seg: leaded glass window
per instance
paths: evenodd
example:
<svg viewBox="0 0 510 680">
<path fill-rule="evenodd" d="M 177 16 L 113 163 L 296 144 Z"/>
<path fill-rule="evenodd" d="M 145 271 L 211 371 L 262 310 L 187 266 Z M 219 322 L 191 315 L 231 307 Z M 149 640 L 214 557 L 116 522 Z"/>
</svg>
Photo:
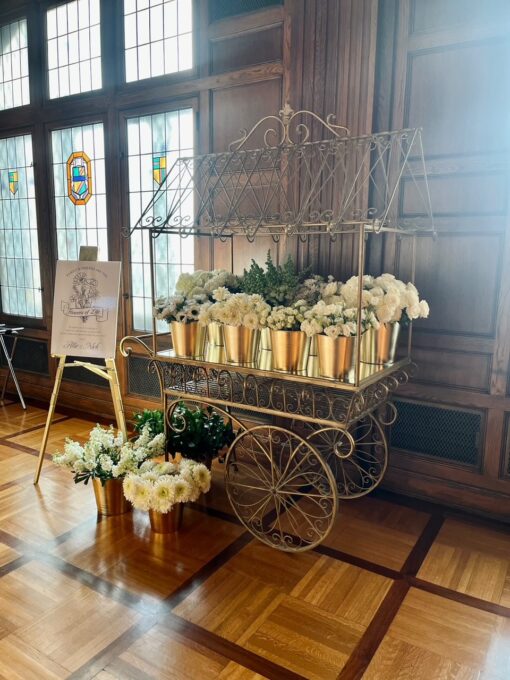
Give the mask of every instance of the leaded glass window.
<svg viewBox="0 0 510 680">
<path fill-rule="evenodd" d="M 159 185 L 164 181 L 167 171 L 172 172 L 172 166 L 178 156 L 193 156 L 194 135 L 193 110 L 189 108 L 175 111 L 131 118 L 127 121 L 128 143 L 130 223 L 134 226 Z M 173 292 L 177 279 L 181 272 L 194 270 L 194 244 L 192 238 L 181 238 L 176 235 L 161 234 L 154 242 L 156 296 L 169 294 Z M 152 326 L 152 303 L 150 287 L 150 269 L 149 236 L 147 231 L 135 230 L 131 237 L 131 270 L 133 317 L 133 325 L 136 330 L 149 330 Z M 155 205 L 153 216 L 165 218 L 169 207 L 175 199 L 174 193 L 179 191 L 178 177 L 174 181 L 163 184 L 172 186 Z M 186 200 L 193 202 L 193 192 L 186 190 Z M 193 205 L 186 205 L 183 210 L 192 215 Z"/>
<path fill-rule="evenodd" d="M 30 103 L 27 37 L 27 22 L 24 18 L 0 27 L 0 111 L 28 104 Z"/>
<path fill-rule="evenodd" d="M 49 97 L 56 98 L 102 88 L 100 18 L 100 0 L 74 0 L 57 6 L 47 11 L 47 44 Z"/>
<path fill-rule="evenodd" d="M 0 285 L 1 311 L 5 314 L 27 317 L 42 318 L 42 302 L 36 208 L 35 201 L 32 143 L 31 135 L 24 135 L 0 140 Z"/>
<path fill-rule="evenodd" d="M 104 141 L 103 123 L 95 123 L 52 131 L 52 143 L 55 213 L 58 258 L 64 260 L 78 260 L 80 245 L 98 245 L 100 259 L 108 260 Z"/>
<path fill-rule="evenodd" d="M 125 65 L 126 81 L 129 82 L 185 70 L 192 68 L 192 0 L 124 0 Z"/>
</svg>

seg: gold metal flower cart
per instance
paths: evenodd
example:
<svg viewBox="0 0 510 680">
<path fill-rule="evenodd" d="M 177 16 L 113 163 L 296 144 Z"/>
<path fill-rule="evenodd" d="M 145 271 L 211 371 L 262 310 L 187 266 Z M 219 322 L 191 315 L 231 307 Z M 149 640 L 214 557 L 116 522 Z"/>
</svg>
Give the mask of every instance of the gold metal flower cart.
<svg viewBox="0 0 510 680">
<path fill-rule="evenodd" d="M 213 407 L 236 425 L 238 432 L 225 457 L 225 481 L 228 498 L 237 517 L 256 538 L 283 551 L 304 551 L 323 542 L 334 524 L 340 499 L 355 499 L 372 491 L 382 480 L 389 460 L 385 429 L 398 415 L 390 399 L 397 388 L 408 380 L 414 368 L 410 357 L 412 329 L 408 330 L 407 351 L 391 365 L 362 363 L 360 353 L 361 317 L 359 313 L 353 368 L 344 381 L 320 377 L 316 357 L 312 355 L 304 373 L 289 373 L 273 370 L 270 350 L 262 350 L 254 366 L 227 364 L 222 348 L 210 347 L 202 359 L 178 358 L 172 349 L 160 349 L 161 336 L 153 323 L 153 334 L 123 338 L 120 350 L 127 357 L 137 345 L 149 358 L 149 367 L 159 378 L 167 429 L 172 425 L 172 415 L 180 400 Z M 292 235 L 303 240 L 320 233 L 335 239 L 349 233 L 357 238 L 358 305 L 361 309 L 367 240 L 386 233 L 412 239 L 413 266 L 409 276 L 413 281 L 416 236 L 434 233 L 420 130 L 404 130 L 352 138 L 344 127 L 334 125 L 332 117 L 322 120 L 310 112 L 292 112 L 287 106 L 279 115 L 264 118 L 224 153 L 179 159 L 133 228 L 148 230 L 151 249 L 152 291 L 154 300 L 155 286 L 153 242 L 163 233 L 226 239 L 244 237 L 251 241 L 261 234 L 275 238 Z M 410 223 L 398 217 L 399 192 L 403 180 L 412 182 L 423 203 L 423 216 Z M 301 120 L 307 116 L 326 129 L 331 138 L 311 143 L 310 128 Z M 265 126 L 263 149 L 247 150 L 247 141 Z M 171 202 L 158 203 L 169 188 L 173 188 Z M 193 195 L 193 209 L 182 210 Z"/>
</svg>

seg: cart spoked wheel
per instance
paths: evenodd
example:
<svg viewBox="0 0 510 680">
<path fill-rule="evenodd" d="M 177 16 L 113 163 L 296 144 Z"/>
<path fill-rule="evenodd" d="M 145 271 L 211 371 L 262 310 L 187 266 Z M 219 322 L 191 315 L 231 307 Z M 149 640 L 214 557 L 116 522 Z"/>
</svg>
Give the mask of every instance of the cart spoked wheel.
<svg viewBox="0 0 510 680">
<path fill-rule="evenodd" d="M 319 429 L 315 428 L 306 438 L 314 447 L 329 466 L 336 480 L 339 499 L 357 498 L 369 493 L 380 484 L 383 478 L 387 467 L 388 459 L 388 447 L 384 431 L 380 424 L 373 415 L 368 414 L 350 427 L 348 431 L 340 429 L 327 427 Z M 310 430 L 312 426 L 307 424 L 305 429 Z"/>
<path fill-rule="evenodd" d="M 225 464 L 226 491 L 234 512 L 246 528 L 257 538 L 268 545 L 289 552 L 305 551 L 321 543 L 331 530 L 337 513 L 338 497 L 335 479 L 329 467 L 311 444 L 299 436 L 283 428 L 267 425 L 252 428 L 239 434 L 227 453 Z"/>
</svg>

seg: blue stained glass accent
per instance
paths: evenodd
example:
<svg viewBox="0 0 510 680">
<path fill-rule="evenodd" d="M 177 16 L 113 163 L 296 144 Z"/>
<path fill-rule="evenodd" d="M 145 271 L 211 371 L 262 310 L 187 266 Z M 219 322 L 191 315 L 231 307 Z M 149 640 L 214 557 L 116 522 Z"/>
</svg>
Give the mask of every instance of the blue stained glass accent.
<svg viewBox="0 0 510 680">
<path fill-rule="evenodd" d="M 42 317 L 42 296 L 40 288 L 40 273 L 37 222 L 34 201 L 30 196 L 27 187 L 33 187 L 33 167 L 31 135 L 21 135 L 15 138 L 0 139 L 0 290 L 1 312 L 9 315 L 38 318 Z"/>
</svg>

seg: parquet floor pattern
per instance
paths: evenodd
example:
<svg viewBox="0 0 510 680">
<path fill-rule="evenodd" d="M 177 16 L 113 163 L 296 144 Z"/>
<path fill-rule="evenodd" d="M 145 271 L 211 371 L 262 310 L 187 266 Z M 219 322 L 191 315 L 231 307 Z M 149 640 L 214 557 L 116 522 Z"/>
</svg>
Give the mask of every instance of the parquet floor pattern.
<svg viewBox="0 0 510 680">
<path fill-rule="evenodd" d="M 195 507 L 186 509 L 183 530 L 174 536 L 153 536 L 143 513 L 98 519 L 91 488 L 73 484 L 69 475 L 45 461 L 39 487 L 33 487 L 32 480 L 46 412 L 32 405 L 25 414 L 16 402 L 0 407 L 0 678 L 7 680 L 59 680 L 64 678 L 110 680 L 252 680 L 279 678 L 394 680 L 510 680 L 510 531 L 504 526 L 463 516 L 433 505 L 411 501 L 382 492 L 341 505 L 338 523 L 322 547 L 295 556 L 274 551 L 255 541 L 233 517 L 222 487 L 222 467 L 215 467 L 213 491 Z M 92 425 L 88 420 L 60 414 L 50 436 L 48 451 L 61 447 L 65 437 L 84 438 Z"/>
</svg>

